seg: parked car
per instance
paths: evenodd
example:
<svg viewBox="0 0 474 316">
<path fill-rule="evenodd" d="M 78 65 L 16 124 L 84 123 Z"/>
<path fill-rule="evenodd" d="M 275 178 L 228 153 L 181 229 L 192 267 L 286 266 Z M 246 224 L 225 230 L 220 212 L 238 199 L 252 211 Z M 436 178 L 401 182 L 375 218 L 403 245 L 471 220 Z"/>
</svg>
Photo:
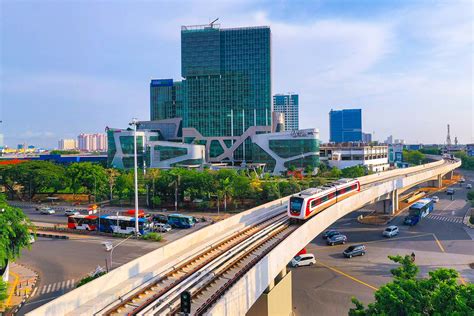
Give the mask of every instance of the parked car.
<svg viewBox="0 0 474 316">
<path fill-rule="evenodd" d="M 355 245 L 349 246 L 345 251 L 344 249 L 343 255 L 347 258 L 351 258 L 355 256 L 361 256 L 365 255 L 366 251 L 366 247 L 364 245 L 360 244 L 359 245 Z"/>
<path fill-rule="evenodd" d="M 460 179 L 460 183 L 464 183 L 466 181 L 464 177 Z"/>
<path fill-rule="evenodd" d="M 312 254 L 308 254 L 310 253 L 306 254 L 303 254 L 295 256 L 291 261 L 290 264 L 293 267 L 310 266 L 316 263 L 315 256 Z"/>
<path fill-rule="evenodd" d="M 327 244 L 332 246 L 336 244 L 345 244 L 347 240 L 347 236 L 341 234 L 337 234 L 327 238 Z"/>
<path fill-rule="evenodd" d="M 335 230 L 331 229 L 326 231 L 325 231 L 322 236 L 324 240 L 325 239 L 332 237 L 332 236 L 340 234 L 341 233 Z"/>
<path fill-rule="evenodd" d="M 439 197 L 438 196 L 434 196 L 431 198 L 434 203 L 440 202 L 439 201 Z"/>
<path fill-rule="evenodd" d="M 40 214 L 47 214 L 45 215 L 55 214 L 55 210 L 52 209 L 47 207 L 42 208 L 40 210 Z"/>
<path fill-rule="evenodd" d="M 169 224 L 159 223 L 155 223 L 154 225 L 154 229 L 159 232 L 167 232 L 171 230 L 172 228 Z"/>
<path fill-rule="evenodd" d="M 419 221 L 419 216 L 409 215 L 410 216 L 406 216 L 404 220 L 404 224 L 407 225 L 412 226 L 416 225 Z"/>
<path fill-rule="evenodd" d="M 472 189 L 472 184 L 467 184 L 466 187 L 468 189 Z"/>
<path fill-rule="evenodd" d="M 447 195 L 454 195 L 455 191 L 453 190 L 455 189 L 449 188 L 446 190 Z"/>
<path fill-rule="evenodd" d="M 72 209 L 69 209 L 65 211 L 64 214 L 65 216 L 78 215 L 80 214 L 80 212 L 76 210 Z"/>
<path fill-rule="evenodd" d="M 399 228 L 397 226 L 393 225 L 388 227 L 383 231 L 383 236 L 386 237 L 390 238 L 395 236 L 399 234 Z"/>
<path fill-rule="evenodd" d="M 33 234 L 30 234 L 29 239 L 29 243 L 31 244 L 35 242 L 35 238 Z"/>
<path fill-rule="evenodd" d="M 157 214 L 153 215 L 153 222 L 156 223 L 161 223 L 166 224 L 168 223 L 168 219 L 167 215 L 161 214 Z"/>
</svg>

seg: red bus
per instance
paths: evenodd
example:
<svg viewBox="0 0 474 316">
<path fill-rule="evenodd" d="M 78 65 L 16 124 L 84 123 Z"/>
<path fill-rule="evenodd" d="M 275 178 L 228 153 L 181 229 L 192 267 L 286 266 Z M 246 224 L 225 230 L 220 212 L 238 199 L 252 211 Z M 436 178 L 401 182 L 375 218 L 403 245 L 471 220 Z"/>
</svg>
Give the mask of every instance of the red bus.
<svg viewBox="0 0 474 316">
<path fill-rule="evenodd" d="M 92 231 L 97 230 L 98 226 L 97 224 L 98 216 L 88 215 L 73 215 L 68 217 L 68 228 L 71 229 L 85 230 Z"/>
</svg>

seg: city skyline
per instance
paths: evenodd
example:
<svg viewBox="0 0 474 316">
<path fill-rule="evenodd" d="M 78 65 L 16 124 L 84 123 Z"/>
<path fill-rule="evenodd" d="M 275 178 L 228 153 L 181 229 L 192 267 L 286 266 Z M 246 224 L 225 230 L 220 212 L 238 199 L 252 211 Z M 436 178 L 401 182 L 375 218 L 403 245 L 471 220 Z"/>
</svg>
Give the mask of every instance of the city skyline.
<svg viewBox="0 0 474 316">
<path fill-rule="evenodd" d="M 282 91 L 298 91 L 301 101 L 300 128 L 315 127 L 321 131 L 321 139 L 327 141 L 329 125 L 327 115 L 330 109 L 361 108 L 364 112 L 364 132 L 375 132 L 374 139 L 383 140 L 391 134 L 410 143 L 443 143 L 445 139 L 445 124 L 451 123 L 453 137 L 457 136 L 461 143 L 473 142 L 472 83 L 470 48 L 472 44 L 471 10 L 469 1 L 400 3 L 363 1 L 356 3 L 338 2 L 292 3 L 283 1 L 276 4 L 261 1 L 239 3 L 229 2 L 203 6 L 193 2 L 185 2 L 190 10 L 180 11 L 183 6 L 170 3 L 122 3 L 113 5 L 93 2 L 86 5 L 78 3 L 24 3 L 2 2 L 2 72 L 0 132 L 5 135 L 5 143 L 12 147 L 19 143 L 27 143 L 52 148 L 60 138 L 70 138 L 84 130 L 103 133 L 105 126 L 118 126 L 134 117 L 146 120 L 149 116 L 149 82 L 152 77 L 180 79 L 180 25 L 204 24 L 218 16 L 223 27 L 269 25 L 272 31 L 272 48 L 274 52 L 272 63 L 272 94 Z M 177 18 L 160 19 L 161 14 Z M 407 124 L 407 120 L 412 120 L 417 124 Z"/>
</svg>

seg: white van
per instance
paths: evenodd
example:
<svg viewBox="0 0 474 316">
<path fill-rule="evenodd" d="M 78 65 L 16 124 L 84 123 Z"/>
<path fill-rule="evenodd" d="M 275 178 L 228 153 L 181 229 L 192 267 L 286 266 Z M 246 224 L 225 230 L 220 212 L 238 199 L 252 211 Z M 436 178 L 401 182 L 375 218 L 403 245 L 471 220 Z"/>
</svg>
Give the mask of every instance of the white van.
<svg viewBox="0 0 474 316">
<path fill-rule="evenodd" d="M 296 256 L 292 259 L 290 264 L 292 267 L 309 266 L 310 266 L 316 263 L 315 256 L 312 254 L 302 254 Z"/>
</svg>

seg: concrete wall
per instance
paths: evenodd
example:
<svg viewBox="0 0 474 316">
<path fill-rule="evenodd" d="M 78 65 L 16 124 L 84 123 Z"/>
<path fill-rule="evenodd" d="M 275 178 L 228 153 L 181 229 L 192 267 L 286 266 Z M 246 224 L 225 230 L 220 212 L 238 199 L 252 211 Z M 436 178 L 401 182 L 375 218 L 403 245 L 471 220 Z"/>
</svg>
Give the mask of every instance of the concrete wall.
<svg viewBox="0 0 474 316">
<path fill-rule="evenodd" d="M 64 315 L 70 313 L 77 315 L 92 315 L 100 311 L 103 307 L 116 301 L 120 297 L 133 290 L 145 282 L 156 276 L 172 269 L 174 264 L 181 262 L 216 243 L 226 237 L 262 219 L 267 218 L 286 207 L 288 196 L 262 205 L 206 227 L 166 245 L 115 269 L 103 276 L 50 302 L 27 314 L 31 316 L 46 315 Z"/>
<path fill-rule="evenodd" d="M 1 277 L 4 282 L 8 282 L 9 280 L 9 261 L 7 261 L 7 265 L 4 271 L 3 270 L 3 275 Z"/>
<path fill-rule="evenodd" d="M 460 162 L 453 164 L 447 164 L 435 170 L 430 170 L 425 173 L 418 173 L 412 176 L 398 178 L 390 181 L 375 185 L 365 190 L 330 207 L 311 219 L 301 226 L 279 244 L 266 256 L 260 261 L 238 281 L 234 286 L 230 288 L 218 302 L 208 311 L 207 315 L 244 315 L 257 300 L 267 287 L 292 258 L 297 253 L 326 228 L 342 217 L 353 211 L 362 207 L 378 196 L 385 195 L 399 188 L 411 185 L 425 178 L 430 178 L 434 175 L 447 172 L 460 166 Z"/>
</svg>

